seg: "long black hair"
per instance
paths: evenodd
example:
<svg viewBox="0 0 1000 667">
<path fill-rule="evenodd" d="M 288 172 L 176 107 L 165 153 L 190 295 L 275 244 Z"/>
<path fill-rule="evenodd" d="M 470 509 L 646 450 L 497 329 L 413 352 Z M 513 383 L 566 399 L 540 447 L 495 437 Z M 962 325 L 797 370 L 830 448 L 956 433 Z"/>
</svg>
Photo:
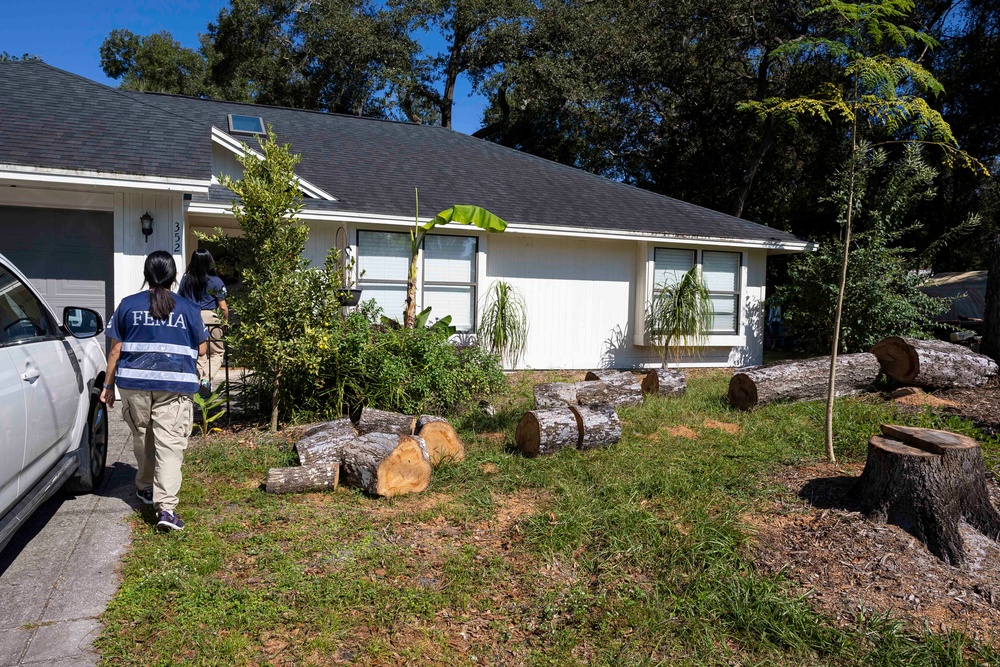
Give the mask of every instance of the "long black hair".
<svg viewBox="0 0 1000 667">
<path fill-rule="evenodd" d="M 175 262 L 172 256 L 166 251 L 158 250 L 147 256 L 144 266 L 144 272 L 145 283 L 151 287 L 150 300 L 150 312 L 153 318 L 159 320 L 167 320 L 175 307 L 175 300 L 170 290 L 176 279 L 177 272 Z"/>
<path fill-rule="evenodd" d="M 184 277 L 184 291 L 192 301 L 198 302 L 203 298 L 208 282 L 208 277 L 214 274 L 215 262 L 210 252 L 206 249 L 198 249 L 193 252 Z"/>
</svg>

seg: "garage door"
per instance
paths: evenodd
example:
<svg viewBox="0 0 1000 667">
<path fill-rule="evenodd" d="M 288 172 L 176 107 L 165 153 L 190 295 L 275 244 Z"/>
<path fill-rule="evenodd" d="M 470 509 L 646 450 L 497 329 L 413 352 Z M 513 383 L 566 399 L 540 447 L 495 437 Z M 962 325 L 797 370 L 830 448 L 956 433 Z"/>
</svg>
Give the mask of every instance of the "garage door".
<svg viewBox="0 0 1000 667">
<path fill-rule="evenodd" d="M 13 262 L 41 293 L 56 313 L 57 318 L 61 318 L 63 306 L 72 305 L 91 308 L 100 312 L 105 319 L 113 309 L 113 213 L 107 212 L 81 211 L 27 207 L 0 207 L 0 252 Z"/>
</svg>

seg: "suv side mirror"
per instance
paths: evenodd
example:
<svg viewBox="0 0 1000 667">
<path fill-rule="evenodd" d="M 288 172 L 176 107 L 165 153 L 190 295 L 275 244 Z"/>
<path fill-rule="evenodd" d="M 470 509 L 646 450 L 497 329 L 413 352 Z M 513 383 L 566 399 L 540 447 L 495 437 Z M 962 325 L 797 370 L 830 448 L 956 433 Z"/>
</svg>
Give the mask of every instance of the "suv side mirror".
<svg viewBox="0 0 1000 667">
<path fill-rule="evenodd" d="M 64 307 L 62 322 L 65 327 L 74 337 L 82 339 L 91 338 L 102 332 L 104 328 L 104 324 L 102 318 L 98 312 L 90 309 L 78 307 Z"/>
</svg>

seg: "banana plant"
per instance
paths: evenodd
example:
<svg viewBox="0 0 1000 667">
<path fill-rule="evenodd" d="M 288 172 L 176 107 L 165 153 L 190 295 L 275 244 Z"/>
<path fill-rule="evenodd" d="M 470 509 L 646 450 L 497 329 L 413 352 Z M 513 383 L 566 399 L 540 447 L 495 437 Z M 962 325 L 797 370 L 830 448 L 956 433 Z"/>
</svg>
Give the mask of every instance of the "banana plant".
<svg viewBox="0 0 1000 667">
<path fill-rule="evenodd" d="M 415 187 L 415 222 L 410 231 L 411 249 L 411 259 L 409 267 L 406 297 L 403 322 L 405 328 L 414 328 L 416 317 L 416 281 L 419 250 L 427 233 L 436 227 L 451 223 L 474 226 L 491 233 L 501 233 L 507 228 L 507 222 L 484 208 L 472 205 L 456 205 L 439 213 L 432 219 L 422 224 L 419 220 L 419 193 Z"/>
</svg>

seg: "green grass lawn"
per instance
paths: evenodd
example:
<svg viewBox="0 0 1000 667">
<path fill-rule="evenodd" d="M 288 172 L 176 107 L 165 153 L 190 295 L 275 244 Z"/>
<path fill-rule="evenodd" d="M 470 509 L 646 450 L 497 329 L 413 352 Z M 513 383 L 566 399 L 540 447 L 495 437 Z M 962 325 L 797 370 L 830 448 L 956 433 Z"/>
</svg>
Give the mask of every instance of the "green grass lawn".
<svg viewBox="0 0 1000 667">
<path fill-rule="evenodd" d="M 774 405 L 746 415 L 729 410 L 722 400 L 729 374 L 705 372 L 692 376 L 687 397 L 649 400 L 642 406 L 622 410 L 623 440 L 614 448 L 527 459 L 509 451 L 516 422 L 531 405 L 529 377 L 516 375 L 496 417 L 459 420 L 468 451 L 467 461 L 437 469 L 428 492 L 394 499 L 371 499 L 351 490 L 276 498 L 259 489 L 268 468 L 297 463 L 289 439 L 251 431 L 193 441 L 187 455 L 180 511 L 188 526 L 182 534 L 156 535 L 151 512 L 134 515 L 134 545 L 123 566 L 121 588 L 105 615 L 106 628 L 97 645 L 107 665 L 333 665 L 929 665 L 997 664 L 998 654 L 959 635 L 914 634 L 893 619 L 864 617 L 845 630 L 811 609 L 782 579 L 760 574 L 746 555 L 751 533 L 738 519 L 780 492 L 766 478 L 773 466 L 822 458 L 823 404 Z M 897 415 L 892 405 L 849 398 L 838 403 L 837 451 L 845 460 L 863 460 L 866 440 L 886 420 L 975 432 L 965 423 Z M 739 425 L 737 434 L 705 426 L 706 419 Z M 989 469 L 997 466 L 997 442 L 984 445 Z M 670 435 L 670 427 L 689 427 L 697 439 Z"/>
</svg>

